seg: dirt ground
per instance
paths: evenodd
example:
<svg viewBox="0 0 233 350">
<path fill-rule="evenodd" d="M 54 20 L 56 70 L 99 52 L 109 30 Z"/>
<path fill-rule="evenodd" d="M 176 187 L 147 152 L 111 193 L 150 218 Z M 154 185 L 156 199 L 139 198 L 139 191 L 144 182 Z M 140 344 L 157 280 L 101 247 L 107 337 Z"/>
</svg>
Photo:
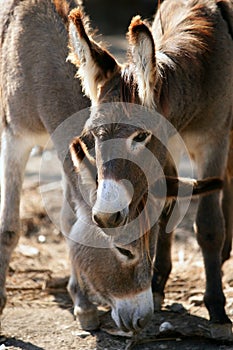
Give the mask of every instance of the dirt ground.
<svg viewBox="0 0 233 350">
<path fill-rule="evenodd" d="M 53 161 L 53 173 L 42 177 L 42 197 L 38 181 L 37 171 L 43 172 L 43 165 L 40 169 L 40 156 L 33 156 L 29 163 L 23 192 L 22 207 L 22 236 L 11 261 L 7 283 L 8 302 L 1 319 L 0 350 L 8 349 L 43 350 L 59 350 L 84 349 L 88 350 L 159 349 L 183 350 L 218 349 L 233 349 L 233 342 L 230 337 L 221 338 L 223 334 L 220 329 L 218 336 L 212 339 L 208 322 L 208 315 L 202 301 L 205 282 L 203 266 L 200 250 L 196 242 L 192 227 L 196 204 L 196 199 L 192 204 L 189 211 L 175 233 L 173 249 L 173 269 L 166 290 L 166 297 L 163 310 L 156 314 L 143 332 L 135 340 L 113 334 L 117 332 L 107 310 L 100 308 L 101 330 L 91 333 L 80 330 L 78 321 L 74 319 L 72 312 L 72 303 L 66 290 L 66 286 L 69 274 L 69 264 L 65 238 L 59 233 L 59 228 L 53 224 L 47 214 L 54 215 L 53 222 L 58 215 L 61 202 L 61 192 L 58 165 Z M 223 272 L 224 291 L 227 298 L 226 310 L 233 321 L 233 256 L 229 261 L 224 265 Z M 51 157 L 44 158 L 51 162 Z M 167 330 L 162 332 L 161 327 Z"/>
</svg>

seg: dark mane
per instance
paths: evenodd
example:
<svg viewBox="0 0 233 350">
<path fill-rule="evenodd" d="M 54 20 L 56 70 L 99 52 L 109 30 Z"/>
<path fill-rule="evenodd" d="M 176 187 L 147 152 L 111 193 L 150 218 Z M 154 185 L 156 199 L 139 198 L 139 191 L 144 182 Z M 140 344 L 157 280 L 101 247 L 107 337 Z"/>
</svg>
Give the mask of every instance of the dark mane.
<svg viewBox="0 0 233 350">
<path fill-rule="evenodd" d="M 121 72 L 118 72 L 108 81 L 101 87 L 99 98 L 100 103 L 110 102 L 120 102 L 133 103 L 140 104 L 138 93 L 138 87 L 135 81 L 134 73 L 132 65 L 127 65 L 123 67 Z"/>
<path fill-rule="evenodd" d="M 134 76 L 134 71 L 133 73 L 132 68 L 130 65 L 126 65 L 122 71 L 121 88 L 121 100 L 122 102 L 133 103 L 140 103 L 139 100 L 138 91 L 138 87 L 135 81 Z"/>
<path fill-rule="evenodd" d="M 191 79 L 196 79 L 196 81 L 201 81 L 203 73 L 207 66 L 211 51 L 215 44 L 215 28 L 218 20 L 216 12 L 214 12 L 215 4 L 213 1 L 213 7 L 205 6 L 205 3 L 201 4 L 196 0 L 190 0 L 187 8 L 178 1 L 175 5 L 173 1 L 170 7 L 167 1 L 166 6 L 161 5 L 158 11 L 152 28 L 156 44 L 156 54 L 157 78 L 155 89 L 155 103 L 161 107 L 161 111 L 166 115 L 170 112 L 168 104 L 169 96 L 169 92 L 168 85 L 170 89 L 172 84 L 176 85 L 179 89 L 183 89 L 181 94 L 185 95 L 186 88 L 185 83 L 181 87 L 180 80 L 182 76 L 184 81 L 189 83 Z"/>
</svg>

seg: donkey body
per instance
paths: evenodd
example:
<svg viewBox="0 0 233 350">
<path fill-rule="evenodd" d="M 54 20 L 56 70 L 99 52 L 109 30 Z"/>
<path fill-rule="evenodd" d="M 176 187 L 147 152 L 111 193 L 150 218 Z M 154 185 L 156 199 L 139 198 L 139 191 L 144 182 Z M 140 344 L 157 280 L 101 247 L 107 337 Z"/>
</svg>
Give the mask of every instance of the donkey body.
<svg viewBox="0 0 233 350">
<path fill-rule="evenodd" d="M 4 307 L 6 301 L 5 286 L 5 280 L 11 253 L 18 241 L 20 228 L 19 213 L 20 195 L 25 167 L 31 150 L 34 145 L 44 145 L 48 138 L 63 121 L 74 113 L 88 106 L 90 101 L 83 96 L 79 82 L 74 79 L 75 72 L 72 64 L 66 62 L 67 52 L 67 30 L 63 21 L 56 10 L 53 1 L 47 0 L 40 0 L 8 1 L 2 0 L 0 4 L 1 41 L 0 54 L 1 123 L 3 128 L 2 135 L 1 174 L 1 207 L 0 230 L 0 313 Z M 66 166 L 63 162 L 67 178 L 71 178 L 72 167 L 68 165 L 69 159 Z M 59 150 L 60 142 L 52 137 L 60 159 L 64 158 Z M 68 134 L 66 141 L 68 146 L 70 141 Z"/>
<path fill-rule="evenodd" d="M 81 10 L 74 10 L 70 15 L 70 23 L 69 27 L 71 51 L 70 59 L 77 65 L 79 75 L 86 95 L 91 98 L 93 107 L 92 114 L 82 134 L 71 147 L 72 157 L 78 171 L 82 173 L 82 162 L 85 157 L 89 167 L 96 166 L 97 178 L 97 195 L 92 209 L 88 214 L 96 224 L 103 228 L 118 228 L 135 219 L 141 212 L 149 186 L 142 171 L 134 164 L 123 161 L 110 146 L 114 139 L 124 139 L 127 156 L 138 155 L 144 147 L 151 151 L 156 157 L 167 175 L 174 174 L 174 166 L 167 156 L 167 152 L 153 136 L 154 131 L 151 122 L 139 123 L 134 120 L 134 108 L 122 107 L 123 103 L 136 103 L 144 106 L 152 112 L 158 110 L 175 128 L 181 135 L 197 165 L 199 178 L 216 176 L 226 180 L 223 193 L 217 192 L 200 198 L 196 219 L 197 239 L 202 249 L 206 274 L 206 289 L 204 299 L 212 323 L 225 325 L 227 330 L 231 322 L 225 311 L 225 299 L 222 288 L 221 275 L 221 265 L 230 255 L 232 235 L 232 145 L 231 141 L 233 109 L 233 10 L 231 1 L 195 0 L 186 1 L 178 0 L 165 0 L 159 9 L 151 28 L 137 16 L 132 20 L 128 34 L 130 58 L 126 65 L 120 65 L 112 55 L 93 39 Z M 159 307 L 164 296 L 164 288 L 171 269 L 171 233 L 165 233 L 171 212 L 165 207 L 160 220 L 156 254 L 154 254 L 155 235 L 158 229 L 155 224 L 147 234 L 147 238 L 135 240 L 134 245 L 114 246 L 125 259 L 124 263 L 133 266 L 138 257 L 135 253 L 135 248 L 139 243 L 144 247 L 141 261 L 144 266 L 144 275 L 138 276 L 135 269 L 134 274 L 137 283 L 139 297 L 118 295 L 117 301 L 120 311 L 117 315 L 113 310 L 113 316 L 117 324 L 124 329 L 138 330 L 150 311 L 151 306 L 151 290 L 147 280 L 155 267 L 152 283 L 155 307 Z M 77 306 L 83 303 L 82 297 L 75 292 L 78 283 L 80 247 L 73 242 L 71 250 L 75 280 L 70 289 Z M 132 307 L 139 303 L 139 299 L 144 303 L 145 307 L 140 306 L 134 314 Z M 153 264 L 146 257 L 148 251 L 155 260 Z M 150 168 L 151 164 L 144 155 L 141 159 Z M 155 202 L 149 206 L 149 211 L 158 209 Z M 127 184 L 130 181 L 134 188 L 134 193 Z M 159 172 L 154 171 L 154 178 L 159 177 Z M 90 152 L 95 149 L 95 158 Z M 115 197 L 110 193 L 119 193 Z M 122 312 L 123 307 L 128 311 Z"/>
</svg>

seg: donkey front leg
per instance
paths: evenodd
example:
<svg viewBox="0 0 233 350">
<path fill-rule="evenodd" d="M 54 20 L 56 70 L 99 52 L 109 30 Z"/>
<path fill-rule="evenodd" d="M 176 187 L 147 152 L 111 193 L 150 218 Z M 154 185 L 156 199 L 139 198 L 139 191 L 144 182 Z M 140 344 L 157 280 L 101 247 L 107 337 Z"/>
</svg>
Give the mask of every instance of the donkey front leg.
<svg viewBox="0 0 233 350">
<path fill-rule="evenodd" d="M 231 322 L 225 311 L 225 297 L 223 292 L 221 267 L 222 265 L 222 253 L 226 235 L 225 228 L 225 222 L 222 207 L 222 190 L 202 197 L 199 200 L 196 220 L 197 234 L 197 239 L 202 251 L 204 262 L 206 278 L 206 287 L 204 297 L 204 302 L 208 310 L 211 324 L 211 330 L 213 336 L 217 335 L 221 328 L 221 333 L 228 336 L 231 331 Z M 224 129 L 224 133 L 219 133 L 215 135 L 218 142 L 212 143 L 209 148 L 206 144 L 206 140 L 203 140 L 203 147 L 199 149 L 199 153 L 196 153 L 198 168 L 198 176 L 205 178 L 215 176 L 222 178 L 224 177 L 227 164 L 227 154 L 229 145 L 227 132 Z"/>
<path fill-rule="evenodd" d="M 233 223 L 233 218 L 232 214 L 233 210 L 233 180 L 230 176 L 226 176 L 224 183 L 223 195 L 222 206 L 225 222 L 225 229 L 226 235 L 222 252 L 222 263 L 223 263 L 230 258 L 230 255 L 232 247 L 232 243 Z"/>
<path fill-rule="evenodd" d="M 196 223 L 197 225 L 197 236 L 198 242 L 202 250 L 204 260 L 206 276 L 206 289 L 204 297 L 204 301 L 209 313 L 211 322 L 221 324 L 230 324 L 231 322 L 227 316 L 225 310 L 225 297 L 223 293 L 221 277 L 221 257 L 223 245 L 225 237 L 225 231 L 223 214 L 221 208 L 221 202 L 220 193 L 215 193 L 201 198 L 198 210 Z"/>
<path fill-rule="evenodd" d="M 171 249 L 172 245 L 173 231 L 169 232 L 166 231 L 168 223 L 175 207 L 176 201 L 172 200 L 172 202 L 167 202 L 164 208 L 159 221 L 159 231 L 156 248 L 156 257 L 154 265 L 154 271 L 152 279 L 152 288 L 154 303 L 154 310 L 158 312 L 161 308 L 164 298 L 164 289 L 172 268 Z M 171 160 L 167 161 L 164 171 L 166 175 L 177 176 L 177 173 L 175 165 Z M 178 211 L 176 211 L 176 215 L 179 215 Z"/>
<path fill-rule="evenodd" d="M 152 288 L 154 303 L 154 310 L 158 312 L 161 308 L 164 298 L 164 289 L 172 268 L 171 251 L 172 244 L 173 232 L 166 232 L 166 227 L 174 207 L 175 203 L 174 201 L 171 206 L 165 207 L 162 213 L 160 220 L 160 226 L 157 243 L 156 250 L 156 259 L 154 265 L 154 271 L 152 279 Z"/>
<path fill-rule="evenodd" d="M 71 229 L 73 225 L 77 219 L 75 213 L 75 206 L 73 201 L 72 200 L 72 196 L 71 189 L 69 183 L 68 183 L 65 175 L 63 171 L 62 173 L 63 191 L 63 199 L 61 211 L 60 220 L 60 225 L 62 233 L 67 237 L 68 237 Z"/>
<path fill-rule="evenodd" d="M 154 266 L 154 271 L 152 281 L 152 288 L 154 303 L 154 311 L 158 311 L 160 310 L 164 300 L 164 289 L 172 268 L 171 255 L 172 233 L 166 233 L 165 230 L 161 229 L 158 236 L 157 246 L 156 253 L 156 260 Z"/>
<path fill-rule="evenodd" d="M 0 225 L 0 314 L 1 314 L 6 302 L 5 281 L 11 254 L 18 242 L 20 225 L 19 220 L 19 215 L 20 197 L 25 167 L 32 147 L 31 146 L 24 137 L 20 137 L 13 134 L 10 129 L 6 128 L 3 132 L 2 137 L 1 162 L 1 202 Z"/>
<path fill-rule="evenodd" d="M 71 274 L 67 288 L 71 297 L 73 301 L 74 307 L 74 315 L 78 318 L 81 328 L 87 330 L 95 330 L 99 328 L 99 322 L 97 310 L 97 307 L 89 300 L 88 295 L 84 288 L 83 283 L 80 284 L 77 277 L 76 270 L 74 266 L 72 266 Z"/>
<path fill-rule="evenodd" d="M 226 170 L 224 186 L 222 206 L 225 220 L 226 233 L 226 237 L 223 248 L 222 255 L 222 263 L 228 259 L 229 259 L 232 246 L 233 223 L 232 210 L 233 212 L 233 132 L 231 132 L 229 152 L 228 153 L 227 170 Z"/>
</svg>

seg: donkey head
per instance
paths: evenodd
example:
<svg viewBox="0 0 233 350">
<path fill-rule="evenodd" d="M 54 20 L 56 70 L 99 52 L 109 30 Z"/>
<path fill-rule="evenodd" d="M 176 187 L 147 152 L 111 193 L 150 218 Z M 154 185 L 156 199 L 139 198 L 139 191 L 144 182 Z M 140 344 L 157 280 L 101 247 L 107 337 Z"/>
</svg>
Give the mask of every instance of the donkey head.
<svg viewBox="0 0 233 350">
<path fill-rule="evenodd" d="M 153 134 L 153 127 L 152 122 L 148 125 L 145 116 L 152 120 L 145 109 L 137 105 L 116 103 L 112 104 L 105 103 L 92 108 L 91 116 L 87 122 L 82 135 L 73 141 L 71 148 L 72 159 L 75 165 L 78 169 L 82 168 L 81 163 L 93 168 L 92 202 L 90 204 L 92 208 L 92 220 L 102 228 L 117 228 L 135 220 L 144 208 L 144 204 L 148 201 L 148 191 L 157 179 L 162 177 L 163 173 L 161 165 L 165 159 L 166 151 L 162 143 Z M 155 154 L 155 149 L 159 154 L 159 162 Z M 96 188 L 96 198 L 93 194 Z"/>
<path fill-rule="evenodd" d="M 170 135 L 162 135 L 164 132 L 161 120 L 154 115 L 150 115 L 138 105 L 143 105 L 150 109 L 154 106 L 154 90 L 156 78 L 155 45 L 150 29 L 138 16 L 133 19 L 129 28 L 128 38 L 130 47 L 131 58 L 126 65 L 120 65 L 110 53 L 94 40 L 87 19 L 80 9 L 75 9 L 69 14 L 70 59 L 78 68 L 77 74 L 82 83 L 84 93 L 91 99 L 93 108 L 90 127 L 86 129 L 87 133 L 92 133 L 93 139 L 93 147 L 95 147 L 98 176 L 98 183 L 97 200 L 93 209 L 93 220 L 103 227 L 117 227 L 124 224 L 127 219 L 133 220 L 137 215 L 142 202 L 146 200 L 148 188 L 151 184 L 153 175 L 153 181 L 161 176 L 161 172 L 166 158 L 166 149 L 164 145 Z M 154 136 L 156 132 L 164 142 L 159 141 Z M 135 103 L 138 107 L 126 105 L 124 103 Z M 151 151 L 156 159 L 156 167 L 151 155 Z M 142 169 L 143 165 L 146 169 L 147 177 Z M 122 155 L 124 149 L 126 157 Z"/>
</svg>

